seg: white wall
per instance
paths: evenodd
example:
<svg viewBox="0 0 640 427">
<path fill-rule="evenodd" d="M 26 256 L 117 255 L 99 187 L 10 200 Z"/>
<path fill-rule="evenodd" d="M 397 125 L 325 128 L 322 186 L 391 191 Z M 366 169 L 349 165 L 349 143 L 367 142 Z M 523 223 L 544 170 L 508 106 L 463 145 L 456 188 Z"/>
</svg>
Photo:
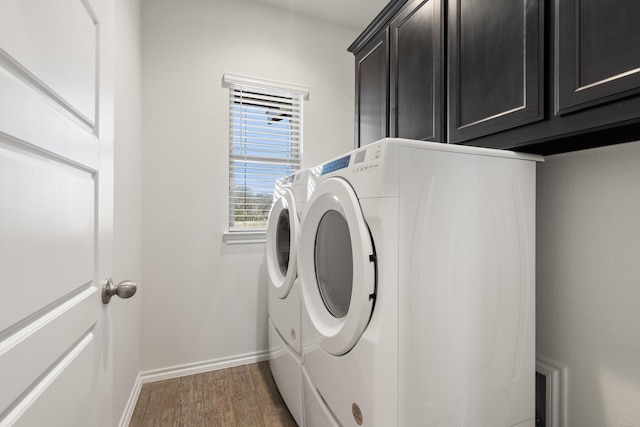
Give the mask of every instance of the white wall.
<svg viewBox="0 0 640 427">
<path fill-rule="evenodd" d="M 108 311 L 112 321 L 113 355 L 113 420 L 120 421 L 140 370 L 140 342 L 142 289 L 144 285 L 142 281 L 142 205 L 141 201 L 142 179 L 141 169 L 142 163 L 141 70 L 140 51 L 141 9 L 139 0 L 115 0 L 115 118 L 114 165 L 115 169 L 114 196 L 114 269 L 112 276 L 116 283 L 127 279 L 136 281 L 139 287 L 138 294 L 127 300 L 113 298 Z"/>
<path fill-rule="evenodd" d="M 566 365 L 568 369 L 568 426 L 599 427 L 627 427 L 640 425 L 640 260 L 640 142 L 547 157 L 546 162 L 538 167 L 537 267 L 537 350 L 539 354 Z"/>
<path fill-rule="evenodd" d="M 345 50 L 358 34 L 358 30 L 331 24 L 248 0 L 143 0 L 143 34 L 142 38 L 144 158 L 143 177 L 143 262 L 144 288 L 142 342 L 142 371 L 167 368 L 260 352 L 267 349 L 266 308 L 266 276 L 263 244 L 227 246 L 221 239 L 228 222 L 228 90 L 221 86 L 222 74 L 228 72 L 304 85 L 310 89 L 310 100 L 304 103 L 304 165 L 311 166 L 351 149 L 353 145 L 353 57 Z"/>
</svg>

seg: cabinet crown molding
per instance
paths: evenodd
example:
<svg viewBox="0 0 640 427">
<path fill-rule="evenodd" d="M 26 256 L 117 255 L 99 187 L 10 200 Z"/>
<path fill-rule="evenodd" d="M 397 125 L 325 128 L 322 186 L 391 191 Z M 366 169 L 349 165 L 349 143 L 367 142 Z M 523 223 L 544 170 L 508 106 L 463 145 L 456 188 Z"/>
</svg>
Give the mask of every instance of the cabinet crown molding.
<svg viewBox="0 0 640 427">
<path fill-rule="evenodd" d="M 391 0 L 379 14 L 374 19 L 348 48 L 347 51 L 355 54 L 357 52 L 383 28 L 390 20 L 409 0 Z"/>
</svg>

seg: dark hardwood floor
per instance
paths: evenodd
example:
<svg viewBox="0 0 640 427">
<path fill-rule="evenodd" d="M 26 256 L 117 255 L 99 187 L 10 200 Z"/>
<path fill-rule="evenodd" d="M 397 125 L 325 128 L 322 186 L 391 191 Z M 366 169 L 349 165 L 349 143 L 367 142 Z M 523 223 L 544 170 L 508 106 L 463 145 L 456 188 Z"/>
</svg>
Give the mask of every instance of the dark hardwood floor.
<svg viewBox="0 0 640 427">
<path fill-rule="evenodd" d="M 247 365 L 150 383 L 143 385 L 129 427 L 208 427 L 212 426 L 233 427 L 264 427 L 297 426 L 278 391 L 267 362 Z"/>
</svg>

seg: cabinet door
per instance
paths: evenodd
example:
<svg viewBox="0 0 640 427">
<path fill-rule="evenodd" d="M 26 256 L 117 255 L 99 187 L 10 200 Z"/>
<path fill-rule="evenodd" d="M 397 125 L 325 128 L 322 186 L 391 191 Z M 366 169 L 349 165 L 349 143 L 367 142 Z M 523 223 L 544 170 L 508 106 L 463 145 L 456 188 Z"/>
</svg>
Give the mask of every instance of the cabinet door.
<svg viewBox="0 0 640 427">
<path fill-rule="evenodd" d="M 556 68 L 556 113 L 563 114 L 640 92 L 640 32 L 638 28 L 638 18 L 640 14 L 640 3 L 636 0 L 591 0 L 587 1 L 573 0 L 556 0 L 556 32 L 555 36 Z"/>
<path fill-rule="evenodd" d="M 388 29 L 385 29 L 362 48 L 356 55 L 356 75 L 355 80 L 356 86 L 355 137 L 357 147 L 363 146 L 380 139 L 389 136 L 388 124 L 389 84 L 389 66 Z"/>
<path fill-rule="evenodd" d="M 543 119 L 542 97 L 543 81 L 543 13 L 541 0 L 451 0 L 449 4 L 448 22 L 449 50 L 448 54 L 449 88 L 449 142 L 460 142 Z"/>
<path fill-rule="evenodd" d="M 444 138 L 443 109 L 444 102 L 442 80 L 444 63 L 442 42 L 443 38 L 442 34 L 444 26 L 441 0 L 419 0 L 412 3 L 390 23 L 391 55 L 391 81 L 390 96 L 391 100 L 390 127 L 391 136 L 397 137 L 442 142 Z"/>
</svg>

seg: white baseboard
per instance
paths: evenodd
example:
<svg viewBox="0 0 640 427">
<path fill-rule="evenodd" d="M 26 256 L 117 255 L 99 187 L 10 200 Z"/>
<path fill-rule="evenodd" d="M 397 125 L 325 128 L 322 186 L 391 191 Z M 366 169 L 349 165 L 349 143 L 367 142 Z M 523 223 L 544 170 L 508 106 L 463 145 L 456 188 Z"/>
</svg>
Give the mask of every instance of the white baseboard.
<svg viewBox="0 0 640 427">
<path fill-rule="evenodd" d="M 145 384 L 158 381 L 196 374 L 264 361 L 269 359 L 269 354 L 268 350 L 229 357 L 171 367 L 146 371 L 139 374 L 118 427 L 127 427 L 130 421 L 142 387 Z"/>
<path fill-rule="evenodd" d="M 118 425 L 120 427 L 128 427 L 132 417 L 142 386 L 142 382 L 140 373 L 137 378 L 131 393 L 124 412 Z"/>
<path fill-rule="evenodd" d="M 140 375 L 142 379 L 142 384 L 190 375 L 211 371 L 253 363 L 261 362 L 268 359 L 269 355 L 268 349 L 263 351 L 206 361 L 159 369 L 142 372 Z"/>
</svg>

